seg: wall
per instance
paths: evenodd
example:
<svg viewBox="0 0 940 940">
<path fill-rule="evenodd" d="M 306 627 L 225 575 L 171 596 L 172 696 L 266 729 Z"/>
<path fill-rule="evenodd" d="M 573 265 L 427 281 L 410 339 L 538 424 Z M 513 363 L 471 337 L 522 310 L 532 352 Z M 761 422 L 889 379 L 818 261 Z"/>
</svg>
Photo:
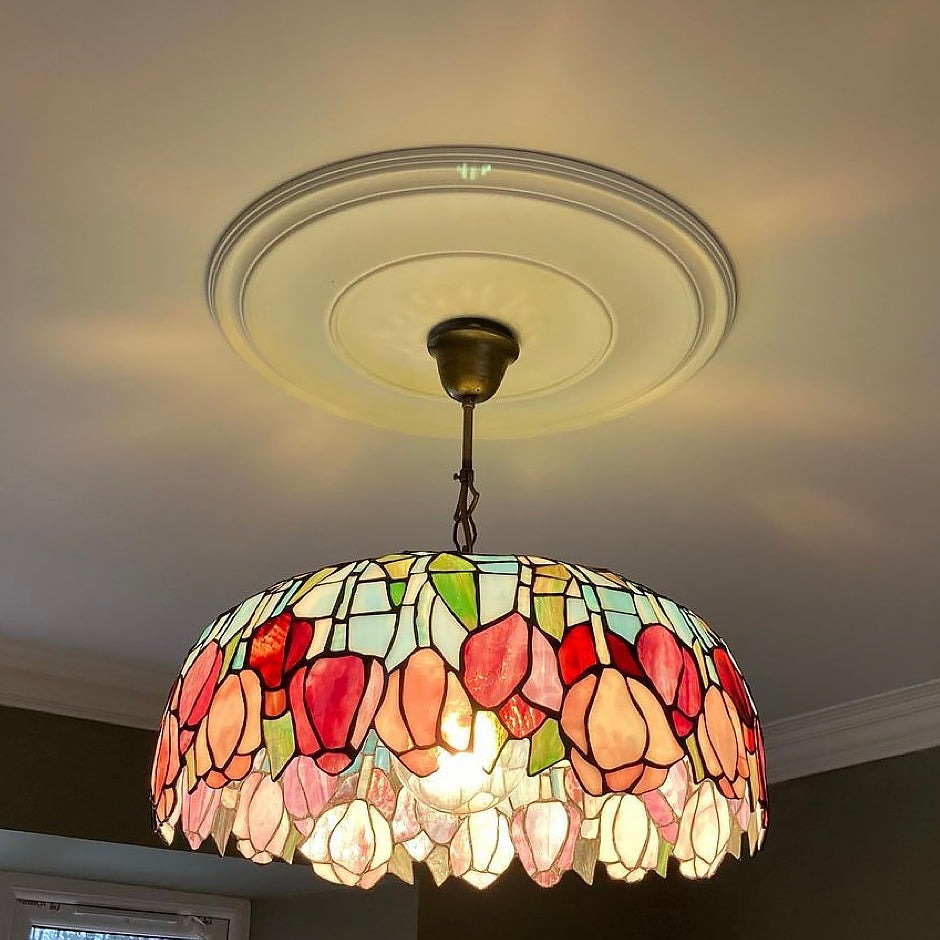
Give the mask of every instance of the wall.
<svg viewBox="0 0 940 940">
<path fill-rule="evenodd" d="M 149 795 L 150 768 L 155 737 L 154 732 L 20 709 L 0 707 L 0 828 L 86 839 L 151 846 L 163 845 L 152 829 Z"/>
<path fill-rule="evenodd" d="M 417 928 L 418 940 L 480 940 L 481 935 L 567 940 L 588 930 L 598 937 L 628 935 L 634 940 L 693 936 L 697 939 L 853 938 L 926 937 L 940 932 L 940 748 L 771 786 L 771 828 L 764 852 L 751 862 L 726 862 L 711 882 L 688 882 L 676 876 L 664 882 L 652 875 L 636 887 L 611 883 L 601 871 L 591 889 L 570 876 L 552 891 L 540 890 L 515 868 L 482 894 L 460 883 L 448 882 L 441 889 L 421 883 Z M 150 831 L 147 787 L 153 733 L 0 707 L 0 738 L 3 756 L 0 778 L 0 828 L 144 845 L 160 844 Z M 256 904 L 258 940 L 292 940 L 414 936 L 413 894 L 400 902 L 384 890 L 370 894 L 347 890 L 332 894 L 328 911 L 323 895 Z"/>
<path fill-rule="evenodd" d="M 252 905 L 251 940 L 414 940 L 418 932 L 418 892 L 399 882 L 386 880 L 368 892 L 352 888 L 337 889 L 334 894 L 254 901 Z"/>
<path fill-rule="evenodd" d="M 477 940 L 486 928 L 499 937 L 542 940 L 623 936 L 638 940 L 693 937 L 697 940 L 781 940 L 917 938 L 940 935 L 940 749 L 933 749 L 771 786 L 771 824 L 764 851 L 748 862 L 726 861 L 711 882 L 689 882 L 677 875 L 665 881 L 651 875 L 635 887 L 613 883 L 600 871 L 592 888 L 569 875 L 554 890 L 540 890 L 519 870 L 509 872 L 483 894 L 451 881 L 435 891 L 421 885 L 418 940 Z"/>
</svg>

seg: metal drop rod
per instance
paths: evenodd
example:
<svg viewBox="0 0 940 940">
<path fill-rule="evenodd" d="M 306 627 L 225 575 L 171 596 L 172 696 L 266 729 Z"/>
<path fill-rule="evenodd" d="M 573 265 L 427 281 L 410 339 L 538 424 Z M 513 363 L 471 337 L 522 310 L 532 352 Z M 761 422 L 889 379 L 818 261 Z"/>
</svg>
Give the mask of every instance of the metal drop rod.
<svg viewBox="0 0 940 940">
<path fill-rule="evenodd" d="M 454 480 L 459 482 L 460 486 L 457 505 L 454 515 L 453 541 L 458 553 L 473 553 L 477 535 L 477 528 L 472 516 L 481 497 L 474 485 L 473 452 L 473 419 L 475 402 L 471 399 L 462 401 L 463 418 L 462 457 L 460 472 L 454 474 Z"/>
</svg>

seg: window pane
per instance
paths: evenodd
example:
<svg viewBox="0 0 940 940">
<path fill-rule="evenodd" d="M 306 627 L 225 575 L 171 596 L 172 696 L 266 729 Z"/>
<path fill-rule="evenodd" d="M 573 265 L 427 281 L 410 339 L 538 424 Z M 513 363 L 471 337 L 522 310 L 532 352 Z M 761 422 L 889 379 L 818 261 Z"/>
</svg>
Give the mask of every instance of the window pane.
<svg viewBox="0 0 940 940">
<path fill-rule="evenodd" d="M 39 927 L 33 926 L 30 931 L 28 940 L 170 940 L 170 938 L 162 938 L 155 935 L 141 936 L 143 935 L 120 934 L 82 931 L 67 929 Z"/>
</svg>

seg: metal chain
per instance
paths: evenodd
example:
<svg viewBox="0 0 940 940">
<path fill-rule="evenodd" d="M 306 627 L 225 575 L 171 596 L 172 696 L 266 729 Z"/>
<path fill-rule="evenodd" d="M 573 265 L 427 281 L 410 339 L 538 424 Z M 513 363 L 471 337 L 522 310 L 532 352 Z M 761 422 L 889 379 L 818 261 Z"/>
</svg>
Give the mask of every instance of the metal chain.
<svg viewBox="0 0 940 940">
<path fill-rule="evenodd" d="M 473 423 L 474 403 L 472 399 L 462 403 L 463 418 L 462 461 L 460 472 L 454 474 L 454 480 L 460 483 L 457 506 L 454 513 L 453 541 L 458 553 L 473 553 L 477 535 L 477 528 L 472 516 L 481 496 L 474 485 L 474 472 L 472 463 Z M 462 532 L 463 541 L 459 540 Z"/>
</svg>

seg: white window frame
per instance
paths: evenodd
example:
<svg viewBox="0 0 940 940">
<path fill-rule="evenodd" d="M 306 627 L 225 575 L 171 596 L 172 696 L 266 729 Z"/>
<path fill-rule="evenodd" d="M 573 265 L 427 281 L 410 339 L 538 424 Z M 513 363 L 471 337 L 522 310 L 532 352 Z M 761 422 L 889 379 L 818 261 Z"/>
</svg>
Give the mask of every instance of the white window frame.
<svg viewBox="0 0 940 940">
<path fill-rule="evenodd" d="M 183 893 L 169 890 L 5 872 L 0 872 L 0 940 L 26 940 L 33 926 L 115 933 L 156 932 L 183 940 L 212 940 L 224 934 L 218 929 L 200 927 L 197 918 L 228 921 L 227 940 L 249 940 L 250 902 L 244 899 Z M 67 905 L 60 923 L 50 923 L 50 905 Z M 147 915 L 154 915 L 147 925 Z"/>
</svg>

